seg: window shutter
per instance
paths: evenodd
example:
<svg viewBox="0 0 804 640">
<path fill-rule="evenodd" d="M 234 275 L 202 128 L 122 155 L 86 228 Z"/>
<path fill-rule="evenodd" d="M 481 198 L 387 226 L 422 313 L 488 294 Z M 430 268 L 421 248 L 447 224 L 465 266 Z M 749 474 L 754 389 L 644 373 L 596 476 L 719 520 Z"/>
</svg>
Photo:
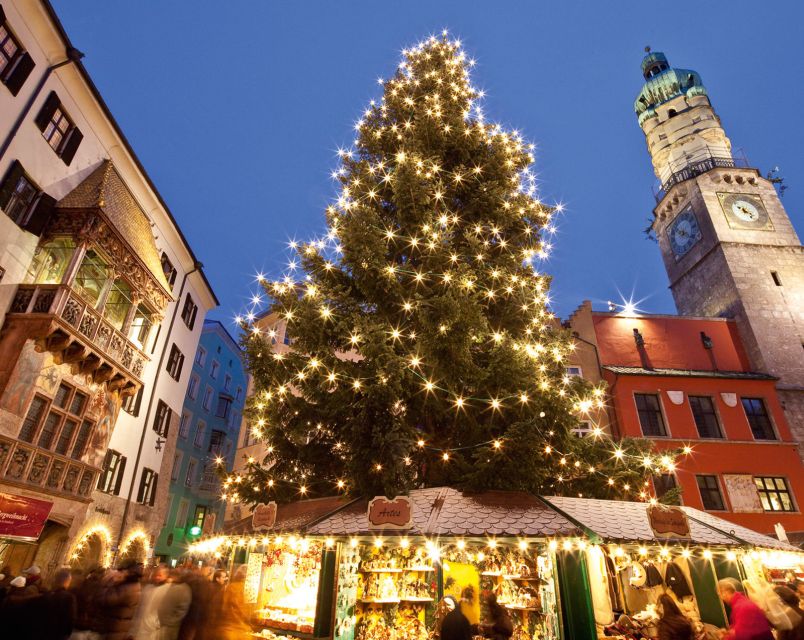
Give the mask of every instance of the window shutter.
<svg viewBox="0 0 804 640">
<path fill-rule="evenodd" d="M 40 236 L 50 220 L 52 215 L 56 200 L 46 193 L 42 193 L 35 204 L 23 228 L 35 235 Z"/>
<path fill-rule="evenodd" d="M 55 91 L 51 91 L 35 119 L 35 123 L 40 131 L 44 132 L 47 127 L 60 103 L 59 99 Z"/>
<path fill-rule="evenodd" d="M 75 126 L 73 126 L 60 154 L 62 160 L 66 165 L 70 165 L 76 153 L 79 146 L 83 139 L 83 135 L 79 129 Z"/>
<path fill-rule="evenodd" d="M 7 77 L 5 83 L 7 87 L 14 97 L 17 95 L 35 66 L 35 63 L 28 52 L 24 52 L 20 57 L 13 69 Z"/>
<path fill-rule="evenodd" d="M 1 4 L 0 6 L 0 25 L 2 25 L 6 23 L 6 17 Z"/>
<path fill-rule="evenodd" d="M 171 420 L 172 416 L 172 410 L 166 406 L 165 409 L 165 416 L 163 426 L 163 430 L 162 437 L 167 438 L 169 430 Z"/>
<path fill-rule="evenodd" d="M 141 474 L 141 478 L 140 482 L 137 496 L 136 501 L 141 504 L 145 498 L 145 490 L 146 484 L 147 470 L 143 469 Z"/>
<path fill-rule="evenodd" d="M 102 467 L 102 473 L 100 474 L 97 488 L 102 491 L 105 489 L 106 479 L 108 475 L 109 469 L 109 465 L 112 453 L 110 450 L 107 450 Z"/>
<path fill-rule="evenodd" d="M 15 160 L 7 172 L 2 183 L 0 186 L 0 208 L 4 209 L 8 205 L 17 183 L 24 174 L 24 170 L 21 164 L 18 160 Z"/>
<path fill-rule="evenodd" d="M 121 455 L 119 465 L 119 469 L 116 482 L 114 489 L 114 494 L 119 495 L 121 487 L 125 469 L 127 458 L 122 456 Z"/>
<path fill-rule="evenodd" d="M 149 506 L 154 506 L 156 494 L 158 483 L 159 474 L 153 474 L 152 482 L 151 487 L 150 493 Z"/>
<path fill-rule="evenodd" d="M 178 363 L 176 371 L 176 376 L 177 380 L 180 378 L 183 367 L 184 361 L 184 355 L 180 353 L 178 359 Z"/>
</svg>

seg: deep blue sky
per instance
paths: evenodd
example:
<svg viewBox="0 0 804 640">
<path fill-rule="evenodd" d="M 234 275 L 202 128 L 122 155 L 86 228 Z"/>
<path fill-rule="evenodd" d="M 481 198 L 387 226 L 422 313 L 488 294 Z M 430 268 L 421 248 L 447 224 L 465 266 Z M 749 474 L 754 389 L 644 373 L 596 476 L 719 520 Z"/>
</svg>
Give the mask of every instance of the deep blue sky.
<svg viewBox="0 0 804 640">
<path fill-rule="evenodd" d="M 632 105 L 641 85 L 640 62 L 645 44 L 666 53 L 672 65 L 698 70 L 735 149 L 744 149 L 750 161 L 764 172 L 778 164 L 790 187 L 783 201 L 800 233 L 804 233 L 804 128 L 801 121 L 804 86 L 803 3 L 795 2 L 620 2 L 413 0 L 402 2 L 237 0 L 225 3 L 204 0 L 152 2 L 54 0 L 55 7 L 101 91 L 199 256 L 222 303 L 215 316 L 228 319 L 245 308 L 257 270 L 278 275 L 287 258 L 287 239 L 305 239 L 323 230 L 323 209 L 335 190 L 328 173 L 336 166 L 336 149 L 354 139 L 352 126 L 369 99 L 378 96 L 377 78 L 392 75 L 402 48 L 446 27 L 464 42 L 467 52 L 478 60 L 472 79 L 488 93 L 484 106 L 489 119 L 520 130 L 537 145 L 536 166 L 544 199 L 565 201 L 567 207 L 547 270 L 554 275 L 554 309 L 564 317 L 587 297 L 599 305 L 632 292 L 646 312 L 674 311 L 657 246 L 643 237 L 651 214 L 653 173 Z"/>
</svg>

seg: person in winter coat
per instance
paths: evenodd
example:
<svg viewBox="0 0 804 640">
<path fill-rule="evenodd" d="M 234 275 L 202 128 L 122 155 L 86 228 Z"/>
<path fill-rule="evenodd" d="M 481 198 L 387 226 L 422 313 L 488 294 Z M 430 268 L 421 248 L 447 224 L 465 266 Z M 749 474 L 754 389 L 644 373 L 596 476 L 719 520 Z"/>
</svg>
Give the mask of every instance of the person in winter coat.
<svg viewBox="0 0 804 640">
<path fill-rule="evenodd" d="M 725 578 L 718 581 L 718 592 L 721 600 L 731 608 L 730 623 L 730 630 L 722 632 L 722 637 L 731 640 L 774 640 L 770 624 L 762 610 L 747 597 L 739 591 L 739 582 L 733 578 Z"/>
<path fill-rule="evenodd" d="M 34 603 L 37 597 L 25 593 L 26 578 L 19 576 L 9 582 L 9 591 L 0 610 L 0 637 L 14 638 L 14 640 L 35 640 L 37 629 L 30 623 L 34 618 Z"/>
<path fill-rule="evenodd" d="M 227 572 L 223 570 L 218 570 L 214 572 L 210 586 L 210 598 L 208 627 L 205 633 L 204 637 L 213 640 L 219 636 L 216 635 L 221 622 L 223 601 L 228 578 Z"/>
<path fill-rule="evenodd" d="M 248 606 L 245 602 L 245 578 L 247 569 L 246 565 L 240 565 L 234 573 L 230 583 L 225 589 L 220 624 L 220 635 L 216 636 L 216 640 L 242 640 L 250 631 Z"/>
<path fill-rule="evenodd" d="M 665 593 L 660 596 L 658 601 L 661 611 L 661 616 L 658 625 L 658 640 L 693 640 L 694 636 L 692 623 L 683 615 L 672 597 Z"/>
<path fill-rule="evenodd" d="M 778 586 L 774 589 L 776 593 L 788 609 L 787 613 L 792 625 L 792 629 L 788 630 L 777 630 L 777 640 L 804 640 L 804 612 L 801 608 L 799 598 L 797 592 L 786 586 Z"/>
<path fill-rule="evenodd" d="M 169 586 L 158 605 L 158 615 L 160 627 L 158 640 L 177 640 L 182 622 L 191 606 L 192 598 L 192 591 L 187 581 L 183 570 L 175 569 L 170 573 Z"/>
<path fill-rule="evenodd" d="M 70 588 L 77 600 L 77 617 L 74 628 L 78 631 L 77 637 L 84 638 L 90 638 L 100 630 L 98 610 L 98 597 L 104 585 L 103 581 L 105 572 L 101 567 L 93 567 L 80 581 L 74 576 Z"/>
<path fill-rule="evenodd" d="M 142 575 L 142 566 L 138 563 L 131 563 L 126 565 L 106 578 L 106 584 L 97 597 L 99 625 L 105 640 L 129 640 L 133 620 L 140 600 L 141 592 L 140 579 Z"/>
<path fill-rule="evenodd" d="M 32 596 L 38 596 L 43 594 L 47 591 L 41 581 L 41 568 L 35 564 L 21 572 L 26 579 L 26 585 L 25 590 L 27 595 Z"/>
<path fill-rule="evenodd" d="M 160 623 L 158 613 L 162 599 L 170 587 L 167 581 L 169 573 L 166 565 L 159 565 L 153 569 L 148 581 L 142 589 L 140 603 L 131 628 L 131 635 L 134 640 L 159 640 Z"/>
<path fill-rule="evenodd" d="M 480 598 L 487 608 L 489 615 L 489 620 L 478 627 L 481 635 L 492 640 L 507 640 L 513 636 L 513 623 L 507 611 L 497 601 L 496 595 L 492 592 L 488 591 L 484 591 Z"/>
<path fill-rule="evenodd" d="M 440 631 L 440 640 L 472 640 L 472 628 L 468 619 L 464 614 L 452 596 L 446 596 L 444 600 L 446 607 L 451 609 L 442 620 Z"/>
<path fill-rule="evenodd" d="M 53 589 L 41 598 L 41 603 L 38 608 L 41 612 L 41 622 L 42 628 L 40 634 L 41 640 L 67 640 L 72 634 L 77 614 L 77 602 L 74 594 L 69 589 L 72 578 L 71 570 L 63 568 L 56 572 L 53 584 Z"/>
<path fill-rule="evenodd" d="M 204 640 L 206 630 L 210 620 L 210 611 L 212 588 L 207 571 L 204 570 L 190 573 L 187 581 L 191 589 L 192 597 L 190 608 L 182 622 L 179 635 L 179 640 Z"/>
</svg>

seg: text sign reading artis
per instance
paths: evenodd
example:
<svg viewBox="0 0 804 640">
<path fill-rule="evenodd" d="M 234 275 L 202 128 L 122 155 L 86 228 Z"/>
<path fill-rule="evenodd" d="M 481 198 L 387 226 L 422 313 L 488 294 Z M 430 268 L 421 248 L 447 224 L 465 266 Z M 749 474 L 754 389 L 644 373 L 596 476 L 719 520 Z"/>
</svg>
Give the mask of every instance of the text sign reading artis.
<svg viewBox="0 0 804 640">
<path fill-rule="evenodd" d="M 647 511 L 649 522 L 655 536 L 661 538 L 691 538 L 689 523 L 686 513 L 678 507 L 660 506 L 650 506 Z"/>
<path fill-rule="evenodd" d="M 252 517 L 252 527 L 254 531 L 259 531 L 270 530 L 275 524 L 277 513 L 277 503 L 273 501 L 267 504 L 259 504 L 254 510 Z"/>
<path fill-rule="evenodd" d="M 0 492 L 0 539 L 4 537 L 31 540 L 38 540 L 53 505 L 51 502 Z"/>
<path fill-rule="evenodd" d="M 406 497 L 397 497 L 393 501 L 384 496 L 372 498 L 368 505 L 368 520 L 370 529 L 409 529 L 412 524 L 412 505 L 410 499 Z"/>
</svg>

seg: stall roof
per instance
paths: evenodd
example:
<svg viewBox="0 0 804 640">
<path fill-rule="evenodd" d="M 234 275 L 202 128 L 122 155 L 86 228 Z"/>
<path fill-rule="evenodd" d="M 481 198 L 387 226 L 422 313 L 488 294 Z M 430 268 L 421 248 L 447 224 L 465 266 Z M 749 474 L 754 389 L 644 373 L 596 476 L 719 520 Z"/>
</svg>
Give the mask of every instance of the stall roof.
<svg viewBox="0 0 804 640">
<path fill-rule="evenodd" d="M 647 513 L 648 503 L 595 499 L 560 497 L 553 496 L 543 498 L 553 506 L 586 529 L 590 530 L 606 541 L 631 542 L 668 542 L 655 536 L 650 526 Z M 689 542 L 693 544 L 727 546 L 739 546 L 742 542 L 730 536 L 724 531 L 725 527 L 700 523 L 699 513 L 726 526 L 731 524 L 691 508 L 685 507 L 689 520 L 691 538 Z"/>
<path fill-rule="evenodd" d="M 350 503 L 348 499 L 342 497 L 334 496 L 299 501 L 291 503 L 278 505 L 275 523 L 270 532 L 278 533 L 301 532 L 312 523 Z M 252 527 L 252 516 L 250 515 L 229 525 L 225 528 L 224 533 L 238 535 L 255 533 Z"/>
<path fill-rule="evenodd" d="M 736 538 L 743 543 L 759 547 L 795 552 L 801 552 L 801 549 L 795 546 L 777 539 L 771 536 L 765 535 L 702 511 L 689 507 L 683 506 L 682 508 L 691 519 L 695 519 L 708 526 L 719 530 L 732 537 Z"/>
<path fill-rule="evenodd" d="M 409 493 L 412 504 L 412 526 L 404 532 L 410 535 L 435 536 L 528 536 L 539 537 L 580 535 L 581 530 L 568 519 L 551 508 L 538 498 L 525 492 L 503 491 L 487 491 L 479 493 L 470 493 L 443 487 L 414 490 Z M 379 532 L 368 527 L 367 514 L 368 500 L 358 500 L 311 526 L 306 533 L 313 535 L 371 535 Z"/>
</svg>

